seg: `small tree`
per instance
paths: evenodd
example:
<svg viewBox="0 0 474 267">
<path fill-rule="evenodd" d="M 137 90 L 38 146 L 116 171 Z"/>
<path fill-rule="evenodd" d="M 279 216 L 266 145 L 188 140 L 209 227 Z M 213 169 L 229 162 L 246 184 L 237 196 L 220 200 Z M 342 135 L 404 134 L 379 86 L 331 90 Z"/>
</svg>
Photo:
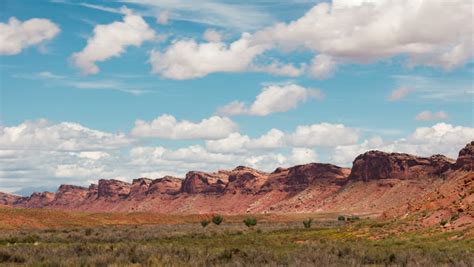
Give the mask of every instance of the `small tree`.
<svg viewBox="0 0 474 267">
<path fill-rule="evenodd" d="M 307 220 L 303 221 L 303 224 L 305 228 L 310 228 L 313 221 L 313 220 L 314 219 L 310 218 Z"/>
<path fill-rule="evenodd" d="M 220 225 L 222 223 L 223 219 L 224 218 L 220 215 L 214 215 L 212 219 L 212 222 L 217 225 Z"/>
<path fill-rule="evenodd" d="M 255 226 L 257 223 L 257 219 L 253 217 L 249 217 L 243 220 L 244 224 L 248 227 Z"/>
<path fill-rule="evenodd" d="M 200 223 L 203 228 L 204 228 L 211 222 L 208 220 L 202 220 Z"/>
<path fill-rule="evenodd" d="M 345 221 L 346 220 L 345 216 L 341 215 L 338 216 L 338 221 Z"/>
</svg>

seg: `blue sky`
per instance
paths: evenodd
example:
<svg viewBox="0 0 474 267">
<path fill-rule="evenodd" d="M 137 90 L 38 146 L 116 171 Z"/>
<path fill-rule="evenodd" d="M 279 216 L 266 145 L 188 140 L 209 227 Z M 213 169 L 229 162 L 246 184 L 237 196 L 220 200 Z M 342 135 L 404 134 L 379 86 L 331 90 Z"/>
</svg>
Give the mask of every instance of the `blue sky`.
<svg viewBox="0 0 474 267">
<path fill-rule="evenodd" d="M 139 176 L 157 177 L 167 174 L 183 177 L 186 171 L 192 169 L 212 170 L 248 165 L 270 171 L 277 167 L 319 161 L 348 166 L 357 154 L 370 149 L 378 149 L 428 155 L 441 152 L 455 158 L 461 146 L 474 138 L 472 36 L 472 2 L 459 0 L 451 2 L 342 0 L 332 1 L 248 1 L 237 5 L 229 1 L 204 1 L 197 6 L 185 0 L 59 1 L 7 1 L 0 3 L 0 75 L 0 151 L 0 190 L 12 192 L 28 186 L 49 187 L 62 183 L 87 184 L 101 178 L 118 178 L 130 180 Z M 437 18 L 438 25 L 426 25 L 426 18 Z M 456 19 L 444 15 L 453 13 L 460 14 Z M 265 135 L 274 128 L 276 135 Z"/>
</svg>

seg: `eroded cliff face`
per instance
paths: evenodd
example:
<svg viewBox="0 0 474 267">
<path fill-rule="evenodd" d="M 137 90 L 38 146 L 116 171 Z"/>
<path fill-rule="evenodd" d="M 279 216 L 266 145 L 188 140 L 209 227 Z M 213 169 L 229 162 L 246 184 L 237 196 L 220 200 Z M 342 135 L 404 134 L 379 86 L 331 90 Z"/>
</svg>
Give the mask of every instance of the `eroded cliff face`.
<svg viewBox="0 0 474 267">
<path fill-rule="evenodd" d="M 228 173 L 228 183 L 225 188 L 225 191 L 229 193 L 237 193 L 254 194 L 259 192 L 264 183 L 268 180 L 269 174 L 254 169 L 249 167 L 239 166 Z"/>
<path fill-rule="evenodd" d="M 414 207 L 416 202 L 419 208 L 445 209 L 448 215 L 457 209 L 448 206 L 458 201 L 463 209 L 471 207 L 466 201 L 473 201 L 473 161 L 474 141 L 460 151 L 457 162 L 442 155 L 434 155 L 430 157 L 419 157 L 407 154 L 370 151 L 358 156 L 354 161 L 352 170 L 329 164 L 313 163 L 286 168 L 278 168 L 272 173 L 262 172 L 249 167 L 239 166 L 231 170 L 222 170 L 212 173 L 193 171 L 187 173 L 184 179 L 168 176 L 159 179 L 139 178 L 130 183 L 117 180 L 99 180 L 98 184 L 92 184 L 88 188 L 70 185 L 61 185 L 56 193 L 46 192 L 33 194 L 29 197 L 22 197 L 5 194 L 0 194 L 0 204 L 17 207 L 40 208 L 53 208 L 69 210 L 112 211 L 151 211 L 165 213 L 224 213 L 309 212 L 333 212 L 387 214 L 400 214 L 417 211 Z M 430 199 L 429 203 L 420 200 L 420 195 Z M 444 192 L 441 199 L 440 192 Z"/>
<path fill-rule="evenodd" d="M 148 192 L 147 190 L 147 195 L 158 195 L 162 194 L 169 195 L 175 195 L 179 193 L 181 189 L 182 185 L 182 179 L 175 177 L 169 176 L 165 176 L 165 177 L 153 180 L 149 187 Z"/>
<path fill-rule="evenodd" d="M 192 171 L 187 173 L 185 178 L 182 184 L 181 191 L 182 193 L 195 194 L 201 194 L 222 193 L 228 181 L 228 175 L 224 172 L 211 173 Z"/>
<path fill-rule="evenodd" d="M 12 205 L 18 201 L 22 198 L 21 196 L 5 193 L 0 192 L 0 205 L 4 205 L 8 206 Z"/>
<path fill-rule="evenodd" d="M 113 200 L 117 200 L 122 198 L 126 198 L 129 194 L 131 189 L 131 184 L 129 183 L 113 179 L 109 180 L 104 179 L 100 179 L 98 185 L 98 198 L 101 198 Z"/>
<path fill-rule="evenodd" d="M 145 198 L 150 186 L 153 181 L 152 179 L 146 178 L 137 178 L 139 179 L 134 179 L 130 188 L 130 192 L 128 196 L 129 198 L 138 199 Z"/>
<path fill-rule="evenodd" d="M 14 204 L 30 208 L 42 208 L 48 206 L 52 203 L 54 202 L 55 197 L 55 193 L 49 192 L 34 192 L 31 196 L 22 198 Z"/>
<path fill-rule="evenodd" d="M 399 179 L 413 179 L 431 176 L 438 176 L 445 172 L 453 167 L 455 161 L 444 156 L 440 155 L 435 155 L 428 158 L 413 156 L 413 155 L 398 153 L 387 153 L 379 151 L 370 151 L 358 156 L 354 161 L 349 179 L 368 181 L 373 180 L 394 178 Z"/>
<path fill-rule="evenodd" d="M 83 202 L 86 198 L 87 194 L 89 193 L 89 189 L 88 188 L 72 185 L 61 185 L 55 195 L 53 201 L 55 205 L 70 205 L 74 203 L 79 203 Z"/>
<path fill-rule="evenodd" d="M 472 141 L 472 142 L 466 145 L 459 153 L 458 158 L 456 162 L 456 168 L 459 169 L 467 171 L 474 171 L 474 141 Z"/>
</svg>

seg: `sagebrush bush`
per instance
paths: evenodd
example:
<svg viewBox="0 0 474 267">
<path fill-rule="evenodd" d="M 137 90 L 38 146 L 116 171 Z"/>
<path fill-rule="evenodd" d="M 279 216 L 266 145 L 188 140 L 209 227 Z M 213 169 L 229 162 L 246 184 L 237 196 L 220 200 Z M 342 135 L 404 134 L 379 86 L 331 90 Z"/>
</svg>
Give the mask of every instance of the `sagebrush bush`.
<svg viewBox="0 0 474 267">
<path fill-rule="evenodd" d="M 93 232 L 94 231 L 90 228 L 87 228 L 85 231 L 85 235 L 88 236 L 90 236 Z"/>
<path fill-rule="evenodd" d="M 212 222 L 217 225 L 220 225 L 223 221 L 223 217 L 220 215 L 214 215 L 212 219 Z"/>
<path fill-rule="evenodd" d="M 355 221 L 360 220 L 360 217 L 356 216 L 350 216 L 352 217 L 348 217 L 347 220 L 350 221 Z"/>
<path fill-rule="evenodd" d="M 257 223 L 257 219 L 253 217 L 249 217 L 243 220 L 244 224 L 248 227 L 255 226 Z"/>
<path fill-rule="evenodd" d="M 459 233 L 446 232 L 435 234 L 430 232 L 426 235 L 421 232 L 402 233 L 379 239 L 370 239 L 364 236 L 353 238 L 361 230 L 352 224 L 345 225 L 333 221 L 328 221 L 331 225 L 323 225 L 309 229 L 301 230 L 301 220 L 282 224 L 269 222 L 259 225 L 259 229 L 249 232 L 242 231 L 242 216 L 237 220 L 225 217 L 226 223 L 210 232 L 196 231 L 201 218 L 191 223 L 167 225 L 121 226 L 94 227 L 91 236 L 86 236 L 86 228 L 52 232 L 39 230 L 0 231 L 0 266 L 233 266 L 361 266 L 365 265 L 378 266 L 471 266 L 474 261 L 474 251 L 471 238 L 451 239 L 446 237 L 459 235 Z M 379 225 L 388 225 L 381 222 L 367 219 L 365 224 L 372 236 L 377 236 L 384 231 Z M 38 240 L 39 244 L 23 242 L 25 238 Z M 211 217 L 206 220 L 211 224 Z"/>
<path fill-rule="evenodd" d="M 313 220 L 314 219 L 310 218 L 307 220 L 303 221 L 304 228 L 310 228 L 312 224 Z"/>
<path fill-rule="evenodd" d="M 207 225 L 211 222 L 208 220 L 202 220 L 200 223 L 203 228 L 205 228 L 207 226 L 209 226 Z"/>
</svg>

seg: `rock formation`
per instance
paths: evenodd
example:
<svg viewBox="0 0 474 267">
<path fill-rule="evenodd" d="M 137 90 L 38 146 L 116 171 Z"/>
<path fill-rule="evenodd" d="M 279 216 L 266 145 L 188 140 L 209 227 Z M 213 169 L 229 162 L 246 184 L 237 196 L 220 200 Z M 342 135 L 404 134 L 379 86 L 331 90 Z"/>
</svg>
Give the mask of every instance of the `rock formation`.
<svg viewBox="0 0 474 267">
<path fill-rule="evenodd" d="M 239 166 L 231 170 L 222 170 L 213 173 L 189 171 L 184 179 L 168 176 L 159 179 L 139 178 L 130 183 L 117 180 L 99 180 L 98 184 L 92 184 L 88 188 L 70 185 L 61 185 L 56 193 L 47 192 L 35 193 L 28 197 L 23 197 L 0 193 L 0 205 L 31 208 L 51 208 L 69 210 L 102 211 L 152 211 L 166 213 L 237 213 L 296 212 L 362 212 L 394 214 L 402 214 L 419 210 L 426 207 L 438 208 L 457 203 L 467 211 L 474 199 L 472 187 L 474 180 L 473 166 L 474 158 L 474 141 L 460 151 L 457 162 L 442 155 L 434 155 L 430 157 L 419 157 L 407 154 L 370 151 L 360 155 L 354 160 L 352 169 L 339 167 L 331 164 L 313 163 L 286 168 L 281 167 L 270 173 L 262 172 L 249 167 Z M 430 196 L 429 201 L 420 202 L 420 196 Z M 456 212 L 456 208 L 445 208 L 450 212 Z"/>
<path fill-rule="evenodd" d="M 453 166 L 455 160 L 453 160 L 441 155 L 435 155 L 428 158 L 414 156 L 412 155 L 400 153 L 389 153 L 378 151 L 370 151 L 358 156 L 354 161 L 349 179 L 366 181 L 390 178 L 405 179 L 413 179 L 436 175 L 439 176 Z"/>
<path fill-rule="evenodd" d="M 467 171 L 474 171 L 474 141 L 472 141 L 472 142 L 466 145 L 459 153 L 458 159 L 457 159 L 456 163 L 456 167 L 457 169 L 461 169 Z"/>
<path fill-rule="evenodd" d="M 148 178 L 137 178 L 139 179 L 134 179 L 130 188 L 130 192 L 128 196 L 131 198 L 142 198 L 146 197 L 146 194 L 153 180 Z"/>
<path fill-rule="evenodd" d="M 223 192 L 226 185 L 228 181 L 228 174 L 221 172 L 211 173 L 192 171 L 187 173 L 185 178 L 182 184 L 181 192 L 192 194 L 198 194 L 202 193 L 206 194 L 213 193 L 219 193 Z"/>
<path fill-rule="evenodd" d="M 89 191 L 89 189 L 88 188 L 72 185 L 61 185 L 55 195 L 54 200 L 55 205 L 67 205 L 73 203 L 79 203 L 85 200 L 86 197 Z"/>
<path fill-rule="evenodd" d="M 263 185 L 268 179 L 268 174 L 248 167 L 242 166 L 238 166 L 229 173 L 228 179 L 228 183 L 225 189 L 227 193 L 228 192 L 237 193 L 235 192 L 246 193 L 257 193 Z"/>
<path fill-rule="evenodd" d="M 112 200 L 115 200 L 120 198 L 124 198 L 128 196 L 130 192 L 131 186 L 131 184 L 121 181 L 113 179 L 109 180 L 104 179 L 100 179 L 98 185 L 98 198 L 104 198 Z"/>
<path fill-rule="evenodd" d="M 17 201 L 21 199 L 21 196 L 14 195 L 12 194 L 4 193 L 0 192 L 0 205 L 12 205 L 17 202 Z"/>
<path fill-rule="evenodd" d="M 179 193 L 181 189 L 182 185 L 182 179 L 170 176 L 165 176 L 165 177 L 153 180 L 151 183 L 147 192 L 148 195 L 163 194 L 174 195 Z"/>
</svg>

